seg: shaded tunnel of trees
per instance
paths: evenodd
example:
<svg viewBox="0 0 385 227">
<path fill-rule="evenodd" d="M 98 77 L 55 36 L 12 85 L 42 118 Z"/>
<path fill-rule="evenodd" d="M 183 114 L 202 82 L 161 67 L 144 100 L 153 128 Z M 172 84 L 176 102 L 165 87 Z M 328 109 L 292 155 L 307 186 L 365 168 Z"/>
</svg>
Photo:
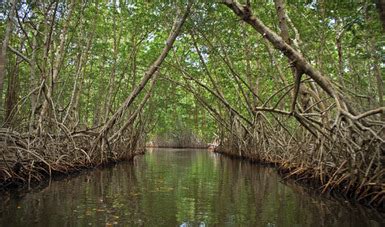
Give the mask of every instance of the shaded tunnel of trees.
<svg viewBox="0 0 385 227">
<path fill-rule="evenodd" d="M 240 1 L 231 0 L 205 1 L 74 1 L 23 1 L 9 0 L 1 3 L 0 108 L 0 183 L 2 188 L 40 181 L 55 174 L 63 174 L 130 158 L 144 151 L 146 143 L 168 146 L 204 146 L 215 141 L 215 151 L 264 163 L 274 164 L 288 177 L 318 185 L 321 192 L 337 191 L 345 196 L 375 207 L 385 208 L 385 112 L 384 99 L 385 49 L 385 1 L 330 1 L 322 0 L 308 1 L 262 0 Z"/>
</svg>

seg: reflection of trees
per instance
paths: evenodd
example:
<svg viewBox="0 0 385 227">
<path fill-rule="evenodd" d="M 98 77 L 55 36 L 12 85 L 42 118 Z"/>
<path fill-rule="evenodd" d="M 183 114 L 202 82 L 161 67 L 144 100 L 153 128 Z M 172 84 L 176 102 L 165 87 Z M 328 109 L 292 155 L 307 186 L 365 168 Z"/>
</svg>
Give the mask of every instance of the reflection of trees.
<svg viewBox="0 0 385 227">
<path fill-rule="evenodd" d="M 378 217 L 367 217 L 368 212 L 363 213 L 359 213 L 357 208 L 351 209 L 347 209 L 342 205 L 335 201 L 330 201 L 324 198 L 310 194 L 303 188 L 291 183 L 289 188 L 286 184 L 281 183 L 282 180 L 273 168 L 259 166 L 246 161 L 234 160 L 224 157 L 218 157 L 221 174 L 221 178 L 218 187 L 220 202 L 216 206 L 221 214 L 222 220 L 229 216 L 241 218 L 232 221 L 242 223 L 241 217 L 246 215 L 248 222 L 243 223 L 254 224 L 265 226 L 269 223 L 273 223 L 279 226 L 292 226 L 300 223 L 306 226 L 334 226 L 343 224 L 348 225 L 369 225 L 368 220 L 382 220 Z M 231 207 L 230 211 L 223 207 Z"/>
<path fill-rule="evenodd" d="M 193 225 L 203 222 L 209 225 L 237 225 L 266 226 L 270 223 L 279 226 L 292 226 L 299 224 L 306 226 L 369 225 L 368 220 L 383 220 L 365 210 L 361 212 L 356 208 L 347 208 L 334 200 L 329 200 L 313 195 L 303 188 L 289 182 L 281 183 L 281 179 L 273 168 L 263 167 L 245 161 L 235 160 L 202 151 L 162 150 L 161 152 L 155 151 L 144 156 L 136 157 L 132 163 L 122 163 L 110 168 L 101 169 L 86 173 L 75 178 L 54 182 L 50 186 L 39 192 L 26 194 L 22 199 L 10 199 L 7 204 L 2 203 L 0 226 L 9 226 L 3 223 L 19 222 L 20 227 L 34 221 L 36 216 L 41 226 L 54 226 L 58 224 L 86 226 L 90 223 L 94 225 L 117 222 L 138 226 L 155 226 L 162 225 L 175 226 L 184 222 Z"/>
<path fill-rule="evenodd" d="M 2 223 L 11 223 L 20 222 L 21 227 L 26 225 L 21 223 L 27 223 L 36 221 L 42 226 L 71 225 L 87 225 L 90 223 L 95 225 L 112 220 L 114 216 L 127 212 L 139 207 L 136 199 L 131 197 L 129 203 L 124 204 L 128 199 L 127 195 L 136 190 L 137 180 L 134 171 L 134 166 L 128 163 L 126 164 L 120 164 L 110 168 L 88 172 L 75 178 L 54 182 L 43 190 L 33 193 L 29 193 L 21 200 L 11 200 L 8 206 L 9 213 L 5 213 L 1 220 L 0 225 L 3 226 Z M 8 220 L 12 218 L 12 222 Z"/>
</svg>

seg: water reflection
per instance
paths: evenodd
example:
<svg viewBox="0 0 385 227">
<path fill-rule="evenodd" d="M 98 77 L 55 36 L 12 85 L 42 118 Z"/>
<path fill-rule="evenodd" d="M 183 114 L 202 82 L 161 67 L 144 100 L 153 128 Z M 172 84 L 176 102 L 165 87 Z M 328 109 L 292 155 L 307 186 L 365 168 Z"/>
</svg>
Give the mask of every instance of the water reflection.
<svg viewBox="0 0 385 227">
<path fill-rule="evenodd" d="M 338 201 L 327 200 L 304 193 L 300 187 L 288 186 L 280 182 L 280 178 L 273 169 L 258 166 L 245 162 L 229 159 L 225 157 L 204 151 L 159 149 L 136 158 L 134 163 L 122 163 L 112 168 L 93 171 L 71 179 L 55 182 L 43 190 L 3 201 L 0 206 L 0 226 L 114 226 L 228 226 L 239 225 L 254 226 L 380 226 L 385 223 L 377 213 L 341 205 Z"/>
</svg>

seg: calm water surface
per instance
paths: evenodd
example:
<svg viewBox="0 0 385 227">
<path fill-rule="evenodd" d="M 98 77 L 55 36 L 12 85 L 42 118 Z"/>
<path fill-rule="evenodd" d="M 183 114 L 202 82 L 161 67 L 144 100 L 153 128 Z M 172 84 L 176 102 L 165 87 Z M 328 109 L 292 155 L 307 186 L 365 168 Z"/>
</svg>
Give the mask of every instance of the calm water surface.
<svg viewBox="0 0 385 227">
<path fill-rule="evenodd" d="M 202 150 L 157 149 L 135 159 L 134 163 L 122 163 L 113 167 L 88 172 L 74 178 L 53 182 L 42 190 L 22 195 L 12 194 L 11 198 L 5 195 L 0 196 L 0 226 L 385 226 L 384 217 L 375 212 L 358 207 L 350 207 L 341 202 L 312 195 L 297 186 L 284 184 L 273 169 L 254 165 L 244 161 L 234 160 Z"/>
</svg>

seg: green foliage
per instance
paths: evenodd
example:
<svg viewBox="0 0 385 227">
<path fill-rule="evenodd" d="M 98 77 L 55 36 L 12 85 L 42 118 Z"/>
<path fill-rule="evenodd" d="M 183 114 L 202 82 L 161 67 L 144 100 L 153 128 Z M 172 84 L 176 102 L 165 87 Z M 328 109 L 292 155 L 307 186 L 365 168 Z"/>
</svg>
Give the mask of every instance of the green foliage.
<svg viewBox="0 0 385 227">
<path fill-rule="evenodd" d="M 70 3 L 65 1 L 59 3 L 54 17 L 55 4 L 20 1 L 17 6 L 20 23 L 16 24 L 8 45 L 18 50 L 29 59 L 35 50 L 36 63 L 35 78 L 30 79 L 33 72 L 28 62 L 22 61 L 18 64 L 19 84 L 17 97 L 20 101 L 15 118 L 27 121 L 31 113 L 30 99 L 24 98 L 52 72 L 60 43 L 62 32 L 68 19 L 63 59 L 60 65 L 58 80 L 54 81 L 53 98 L 57 110 L 67 110 L 76 82 L 80 93 L 78 109 L 79 121 L 87 127 L 96 127 L 106 121 L 105 110 L 108 118 L 117 109 L 145 73 L 149 65 L 156 60 L 163 47 L 177 13 L 184 10 L 185 1 L 116 1 L 85 3 L 75 2 L 72 16 L 69 15 Z M 142 114 L 143 119 L 147 119 L 151 137 L 176 130 L 181 126 L 190 128 L 197 135 L 210 141 L 220 133 L 222 126 L 202 104 L 200 98 L 215 109 L 225 121 L 231 121 L 229 109 L 208 91 L 191 80 L 186 80 L 186 73 L 221 95 L 242 115 L 250 117 L 250 106 L 259 106 L 284 84 L 278 73 L 280 68 L 284 80 L 289 84 L 293 82 L 291 70 L 285 57 L 277 51 L 268 52 L 268 43 L 249 26 L 240 21 L 222 3 L 199 1 L 194 3 L 192 12 L 166 62 L 160 70 L 160 77 L 150 100 Z M 299 47 L 307 58 L 328 77 L 337 83 L 342 75 L 344 89 L 370 97 L 372 101 L 361 108 L 366 109 L 376 105 L 376 86 L 372 65 L 374 57 L 383 62 L 385 40 L 376 9 L 373 1 L 300 1 L 288 0 L 286 6 L 291 22 L 289 32 L 292 39 L 300 38 Z M 251 6 L 258 17 L 273 30 L 278 31 L 278 22 L 273 1 L 251 1 Z M 9 51 L 7 66 L 8 76 L 13 72 L 17 56 Z M 343 51 L 341 73 L 338 65 L 339 57 L 335 41 L 339 35 Z M 3 16 L 0 26 L 2 36 L 7 23 Z M 290 99 L 283 99 L 282 108 L 290 108 Z M 127 118 L 140 103 L 140 98 L 127 114 Z M 53 33 L 47 50 L 47 37 L 51 28 Z M 249 88 L 253 88 L 260 98 L 254 98 Z M 63 118 L 66 111 L 59 111 L 57 118 Z M 280 98 L 275 95 L 270 102 L 275 104 Z M 187 88 L 194 90 L 196 94 L 191 93 Z M 41 94 L 38 101 L 43 102 Z M 113 87 L 111 95 L 108 90 Z M 36 46 L 32 46 L 35 38 Z"/>
</svg>

